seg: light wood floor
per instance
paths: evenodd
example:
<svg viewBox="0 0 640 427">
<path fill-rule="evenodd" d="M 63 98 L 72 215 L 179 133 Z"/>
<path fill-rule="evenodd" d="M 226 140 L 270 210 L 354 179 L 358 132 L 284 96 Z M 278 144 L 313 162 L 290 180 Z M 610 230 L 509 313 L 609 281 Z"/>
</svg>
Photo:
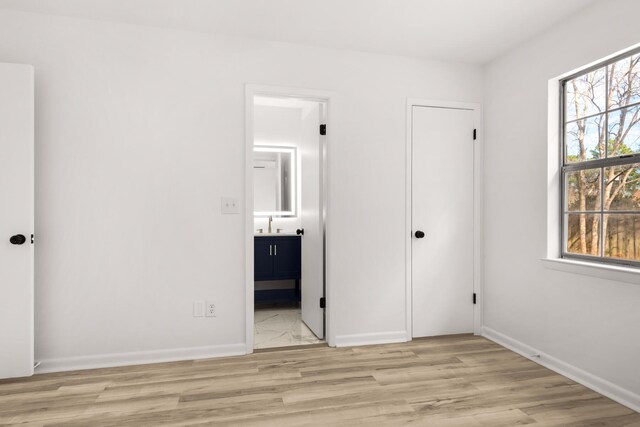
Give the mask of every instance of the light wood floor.
<svg viewBox="0 0 640 427">
<path fill-rule="evenodd" d="M 483 338 L 463 335 L 417 340 L 411 343 L 335 349 L 325 347 L 274 351 L 229 358 L 39 375 L 25 379 L 0 381 L 0 425 L 51 426 L 264 425 L 284 426 L 291 425 L 352 425 L 507 426 L 527 424 L 573 426 L 640 426 L 639 414 Z"/>
</svg>

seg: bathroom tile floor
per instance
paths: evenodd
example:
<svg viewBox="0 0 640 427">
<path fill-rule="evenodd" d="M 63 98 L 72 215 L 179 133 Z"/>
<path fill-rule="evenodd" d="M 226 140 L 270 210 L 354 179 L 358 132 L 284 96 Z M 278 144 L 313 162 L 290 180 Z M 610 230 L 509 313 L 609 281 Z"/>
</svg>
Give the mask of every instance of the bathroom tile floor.
<svg viewBox="0 0 640 427">
<path fill-rule="evenodd" d="M 291 308 L 287 307 L 279 307 L 277 308 L 264 308 L 256 309 L 254 316 L 254 348 L 259 349 L 314 344 L 325 342 L 317 338 L 313 333 L 304 323 L 301 318 L 301 309 L 298 307 Z"/>
</svg>

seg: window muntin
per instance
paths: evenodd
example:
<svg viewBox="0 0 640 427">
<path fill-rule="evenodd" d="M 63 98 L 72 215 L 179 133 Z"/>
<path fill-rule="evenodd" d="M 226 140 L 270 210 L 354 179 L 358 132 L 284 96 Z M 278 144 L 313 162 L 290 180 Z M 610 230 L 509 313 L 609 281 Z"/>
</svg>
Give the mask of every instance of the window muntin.
<svg viewBox="0 0 640 427">
<path fill-rule="evenodd" d="M 564 257 L 635 266 L 640 267 L 640 53 L 636 52 L 619 57 L 564 80 L 562 84 L 563 119 L 562 124 L 563 149 L 562 164 L 562 253 Z"/>
</svg>

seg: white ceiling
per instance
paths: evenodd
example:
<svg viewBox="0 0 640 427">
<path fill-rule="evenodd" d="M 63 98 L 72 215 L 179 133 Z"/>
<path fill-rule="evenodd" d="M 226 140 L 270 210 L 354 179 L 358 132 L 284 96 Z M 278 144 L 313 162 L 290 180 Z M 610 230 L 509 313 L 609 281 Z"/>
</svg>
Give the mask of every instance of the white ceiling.
<svg viewBox="0 0 640 427">
<path fill-rule="evenodd" d="M 0 8 L 188 30 L 235 36 L 370 52 L 474 63 L 485 63 L 568 17 L 596 0 L 0 0 Z"/>
</svg>

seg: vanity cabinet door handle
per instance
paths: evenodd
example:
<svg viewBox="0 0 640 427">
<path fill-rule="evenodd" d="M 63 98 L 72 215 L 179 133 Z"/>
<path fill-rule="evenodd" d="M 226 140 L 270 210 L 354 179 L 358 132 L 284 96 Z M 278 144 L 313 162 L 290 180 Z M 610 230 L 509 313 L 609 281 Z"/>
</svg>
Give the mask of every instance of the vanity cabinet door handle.
<svg viewBox="0 0 640 427">
<path fill-rule="evenodd" d="M 272 256 L 272 245 L 270 245 L 270 256 Z"/>
<path fill-rule="evenodd" d="M 277 256 L 277 245 L 274 245 L 274 256 Z"/>
</svg>

